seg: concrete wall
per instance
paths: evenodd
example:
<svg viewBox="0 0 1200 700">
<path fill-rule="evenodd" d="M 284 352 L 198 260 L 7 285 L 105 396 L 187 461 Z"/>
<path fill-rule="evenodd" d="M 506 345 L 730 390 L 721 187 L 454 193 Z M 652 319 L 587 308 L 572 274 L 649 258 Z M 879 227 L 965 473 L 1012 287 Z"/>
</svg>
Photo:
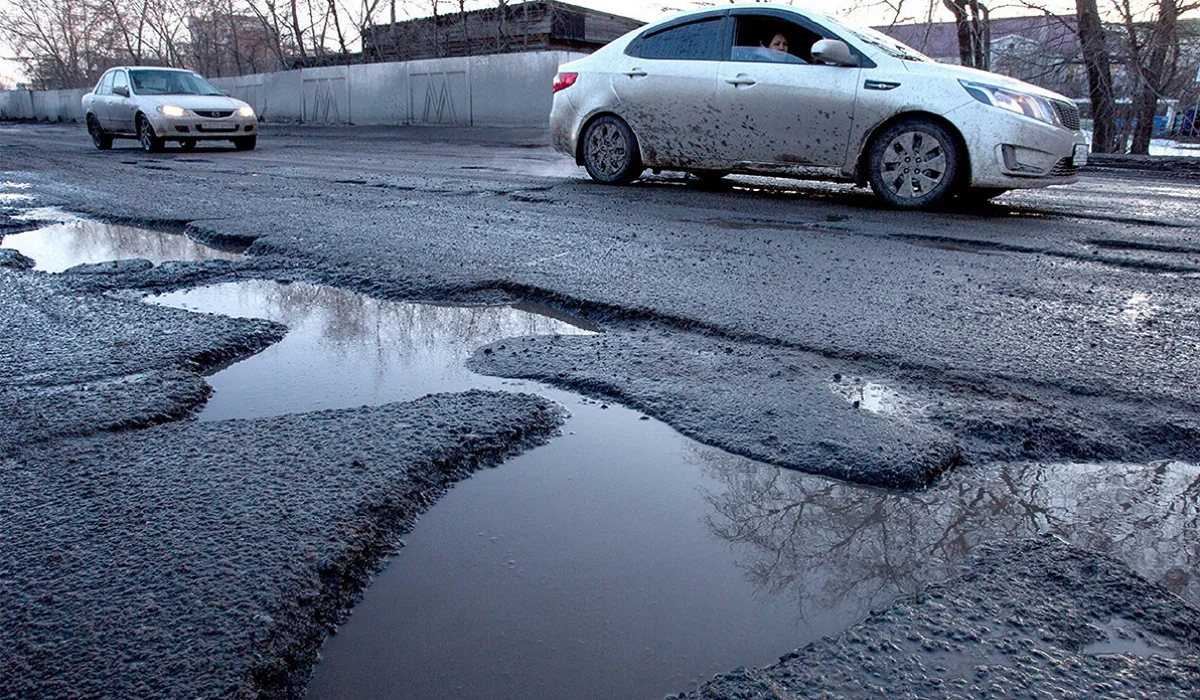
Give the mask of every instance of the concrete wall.
<svg viewBox="0 0 1200 700">
<path fill-rule="evenodd" d="M 550 111 L 552 79 L 559 65 L 585 54 L 551 51 L 305 69 L 210 80 L 216 87 L 252 105 L 264 121 L 299 122 L 317 124 L 502 126 L 544 127 Z M 33 91 L 0 91 L 0 119 L 83 120 L 80 101 L 85 90 Z"/>
</svg>

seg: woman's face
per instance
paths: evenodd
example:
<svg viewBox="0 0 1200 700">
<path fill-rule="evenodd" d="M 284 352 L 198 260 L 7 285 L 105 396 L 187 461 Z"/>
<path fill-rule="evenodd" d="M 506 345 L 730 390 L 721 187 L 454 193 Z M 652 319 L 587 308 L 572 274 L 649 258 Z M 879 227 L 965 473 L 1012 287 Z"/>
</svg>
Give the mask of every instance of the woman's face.
<svg viewBox="0 0 1200 700">
<path fill-rule="evenodd" d="M 788 52 L 788 42 L 785 36 L 780 33 L 776 33 L 767 48 L 783 52 Z"/>
</svg>

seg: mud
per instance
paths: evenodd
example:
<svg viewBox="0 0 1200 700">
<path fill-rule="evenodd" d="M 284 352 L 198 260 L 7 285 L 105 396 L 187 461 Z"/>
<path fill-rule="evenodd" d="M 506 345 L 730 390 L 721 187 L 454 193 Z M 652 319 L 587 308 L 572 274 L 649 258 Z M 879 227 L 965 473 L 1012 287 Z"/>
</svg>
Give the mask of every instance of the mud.
<svg viewBox="0 0 1200 700">
<path fill-rule="evenodd" d="M 988 545 L 963 569 L 967 572 L 945 583 L 932 585 L 916 596 L 899 601 L 839 635 L 816 642 L 782 657 L 777 665 L 759 669 L 738 668 L 674 699 L 678 700 L 813 697 L 997 698 L 1020 697 L 1090 698 L 1180 698 L 1192 696 L 1200 683 L 1200 611 L 1113 561 L 1046 536 L 1037 540 Z M 1128 641 L 1120 654 L 1107 652 L 1115 628 Z"/>
</svg>

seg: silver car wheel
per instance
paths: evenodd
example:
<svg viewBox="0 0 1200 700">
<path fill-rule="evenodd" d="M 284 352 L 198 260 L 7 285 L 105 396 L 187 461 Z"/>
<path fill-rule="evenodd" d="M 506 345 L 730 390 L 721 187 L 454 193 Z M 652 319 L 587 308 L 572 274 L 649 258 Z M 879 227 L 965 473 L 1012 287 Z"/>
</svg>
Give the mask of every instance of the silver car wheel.
<svg viewBox="0 0 1200 700">
<path fill-rule="evenodd" d="M 587 146 L 598 168 L 606 175 L 612 177 L 617 175 L 624 166 L 629 152 L 629 146 L 621 132 L 611 123 L 600 125 L 589 132 L 589 138 Z"/>
<path fill-rule="evenodd" d="M 582 158 L 590 176 L 598 182 L 610 184 L 626 184 L 637 178 L 643 172 L 635 138 L 632 131 L 624 121 L 614 115 L 604 115 L 592 122 L 584 132 Z"/>
<path fill-rule="evenodd" d="M 949 131 L 937 123 L 923 119 L 913 119 L 894 124 L 877 137 L 870 151 L 868 179 L 875 192 L 892 206 L 900 208 L 918 208 L 928 206 L 951 194 L 958 184 L 959 146 Z"/>
<path fill-rule="evenodd" d="M 918 198 L 931 192 L 942 182 L 946 172 L 946 157 L 941 143 L 931 135 L 915 131 L 908 131 L 897 136 L 886 146 L 883 157 L 884 181 L 888 188 L 899 197 L 906 199 Z"/>
</svg>

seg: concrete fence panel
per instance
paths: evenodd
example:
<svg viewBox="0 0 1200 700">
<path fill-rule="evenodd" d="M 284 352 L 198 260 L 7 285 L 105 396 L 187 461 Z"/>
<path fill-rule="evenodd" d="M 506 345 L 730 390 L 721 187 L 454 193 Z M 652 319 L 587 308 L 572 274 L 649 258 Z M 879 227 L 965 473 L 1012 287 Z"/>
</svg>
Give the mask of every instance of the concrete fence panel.
<svg viewBox="0 0 1200 700">
<path fill-rule="evenodd" d="M 519 126 L 544 125 L 548 119 L 552 101 L 552 81 L 559 65 L 584 55 L 566 52 L 538 52 L 474 57 L 471 78 L 473 113 L 473 124 L 479 126 Z"/>
<path fill-rule="evenodd" d="M 348 76 L 349 66 L 333 66 L 300 70 L 303 88 L 303 107 L 302 118 L 305 123 L 318 124 L 345 124 L 351 122 L 351 108 Z"/>
<path fill-rule="evenodd" d="M 350 120 L 353 124 L 366 125 L 400 125 L 408 123 L 410 90 L 407 64 L 394 62 L 355 66 L 349 72 L 349 102 L 351 107 Z"/>
<path fill-rule="evenodd" d="M 408 120 L 409 124 L 468 126 L 472 125 L 471 71 L 474 58 L 448 58 L 408 62 L 410 111 Z"/>
<path fill-rule="evenodd" d="M 0 119 L 36 119 L 36 113 L 34 109 L 33 95 L 32 91 L 25 90 L 0 91 Z"/>
<path fill-rule="evenodd" d="M 546 126 L 552 100 L 551 81 L 560 64 L 585 55 L 571 52 L 548 51 L 538 52 L 329 67 L 212 79 L 216 87 L 250 104 L 263 121 L 327 124 L 498 126 Z M 80 102 L 85 90 L 36 91 L 19 90 L 0 92 L 0 118 L 83 121 Z"/>
</svg>

